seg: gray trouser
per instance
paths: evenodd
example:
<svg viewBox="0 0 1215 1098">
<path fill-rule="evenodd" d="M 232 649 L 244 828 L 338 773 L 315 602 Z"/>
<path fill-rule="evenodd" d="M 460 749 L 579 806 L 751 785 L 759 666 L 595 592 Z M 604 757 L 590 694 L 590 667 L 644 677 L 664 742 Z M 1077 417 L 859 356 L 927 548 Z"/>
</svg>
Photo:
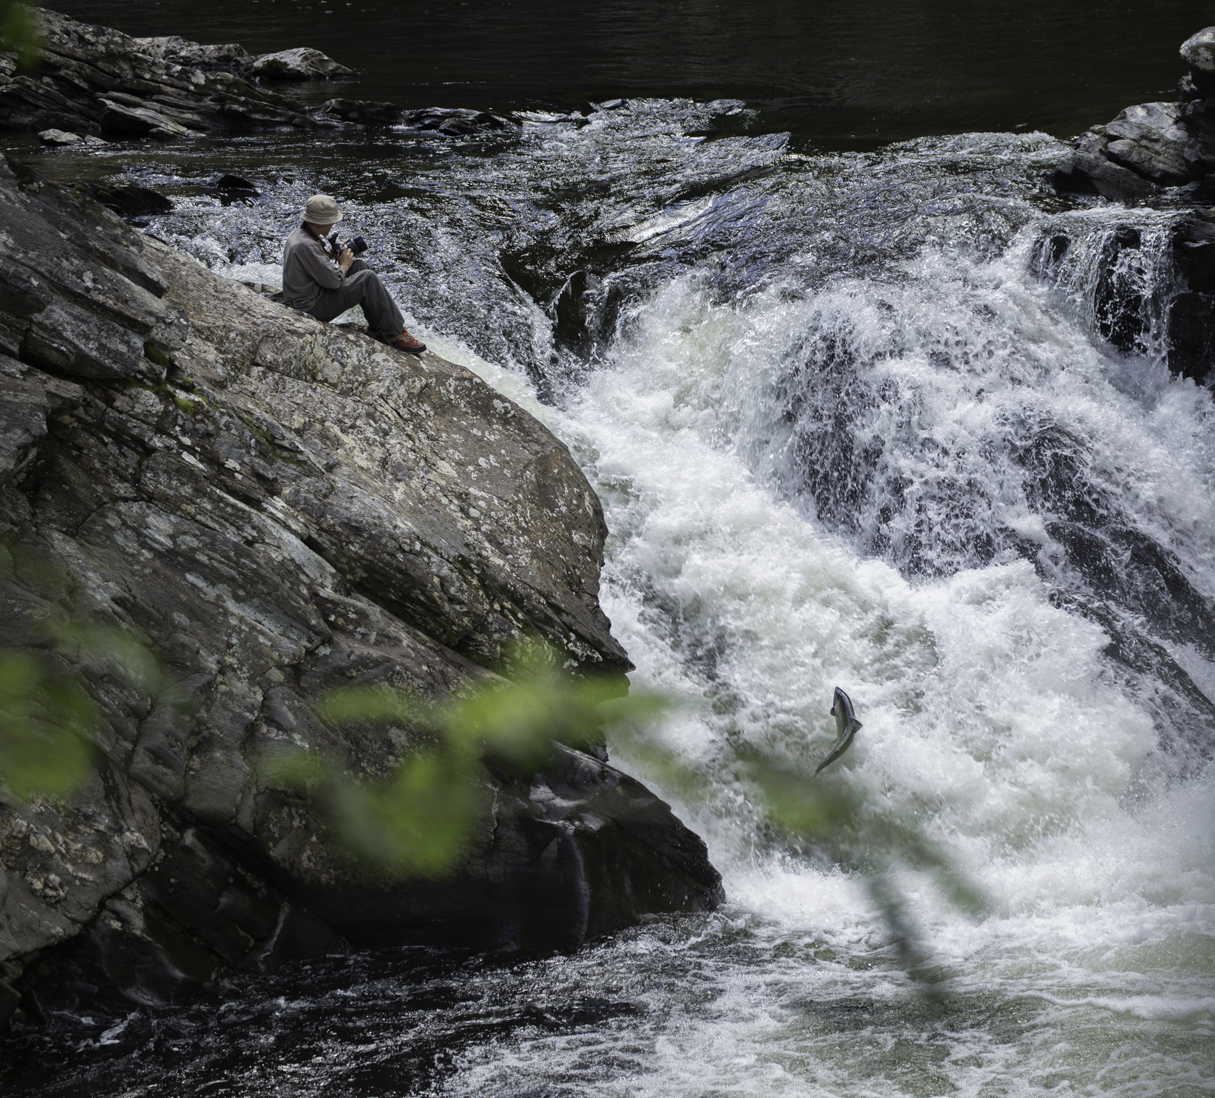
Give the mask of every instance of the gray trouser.
<svg viewBox="0 0 1215 1098">
<path fill-rule="evenodd" d="M 317 319 L 328 322 L 354 306 L 360 304 L 370 328 L 391 337 L 399 335 L 405 328 L 402 314 L 375 272 L 369 269 L 364 261 L 357 259 L 352 263 L 342 286 L 336 289 L 324 289 L 315 305 L 308 312 Z"/>
</svg>

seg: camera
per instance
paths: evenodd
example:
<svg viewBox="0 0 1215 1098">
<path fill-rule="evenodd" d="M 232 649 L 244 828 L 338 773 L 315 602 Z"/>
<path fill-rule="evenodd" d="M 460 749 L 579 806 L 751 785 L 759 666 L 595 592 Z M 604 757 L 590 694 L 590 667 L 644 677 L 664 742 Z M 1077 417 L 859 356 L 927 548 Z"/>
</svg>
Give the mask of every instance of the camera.
<svg viewBox="0 0 1215 1098">
<path fill-rule="evenodd" d="M 339 239 L 339 235 L 336 231 L 327 238 L 331 253 L 335 259 L 339 258 L 344 247 L 349 247 L 355 257 L 359 256 L 369 248 L 363 236 L 358 235 L 343 243 Z"/>
</svg>

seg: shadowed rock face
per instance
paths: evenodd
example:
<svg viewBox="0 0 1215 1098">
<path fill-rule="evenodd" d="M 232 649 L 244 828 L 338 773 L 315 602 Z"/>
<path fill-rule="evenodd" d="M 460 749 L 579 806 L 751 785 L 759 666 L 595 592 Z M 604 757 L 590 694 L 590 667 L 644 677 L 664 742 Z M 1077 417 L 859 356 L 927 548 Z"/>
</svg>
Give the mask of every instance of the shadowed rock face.
<svg viewBox="0 0 1215 1098">
<path fill-rule="evenodd" d="M 1175 285 L 1167 285 L 1167 358 L 1171 371 L 1209 386 L 1215 379 L 1211 366 L 1215 345 L 1215 222 L 1211 208 L 1215 198 L 1215 26 L 1197 32 L 1179 50 L 1190 71 L 1179 83 L 1179 101 L 1130 105 L 1107 125 L 1093 127 L 1077 139 L 1072 150 L 1057 164 L 1049 179 L 1059 193 L 1090 193 L 1115 202 L 1177 209 L 1171 248 Z M 1122 351 L 1131 351 L 1141 333 L 1142 295 L 1122 292 L 1106 279 L 1098 303 L 1100 333 Z M 1108 269 L 1117 268 L 1119 255 L 1140 248 L 1137 232 L 1110 240 Z M 1052 247 L 1060 256 L 1069 244 L 1065 237 Z"/>
<path fill-rule="evenodd" d="M 511 641 L 539 633 L 581 671 L 619 676 L 631 666 L 596 601 L 605 529 L 599 502 L 563 445 L 532 417 L 461 367 L 428 353 L 416 358 L 293 312 L 132 230 L 85 196 L 70 196 L 22 170 L 1 169 L 0 187 L 0 644 L 52 648 L 39 623 L 58 612 L 134 633 L 154 652 L 172 684 L 158 697 L 130 684 L 97 653 L 58 652 L 100 704 L 98 773 L 69 803 L 0 808 L 0 1014 L 14 1010 L 22 990 L 61 1001 L 94 984 L 154 1000 L 233 968 L 273 969 L 285 960 L 348 947 L 419 941 L 565 949 L 652 912 L 711 908 L 721 889 L 702 844 L 648 791 L 601 760 L 558 745 L 544 774 L 481 773 L 482 805 L 469 851 L 452 877 L 438 885 L 356 870 L 333 840 L 316 805 L 265 777 L 262 763 L 303 747 L 326 753 L 354 774 L 384 775 L 411 750 L 398 732 L 335 729 L 317 716 L 316 699 L 335 684 L 385 681 L 430 698 L 494 680 Z"/>
<path fill-rule="evenodd" d="M 394 104 L 334 98 L 317 109 L 307 109 L 300 101 L 262 86 L 263 82 L 326 80 L 351 74 L 351 70 L 314 49 L 299 47 L 254 57 L 238 44 L 204 45 L 176 37 L 136 38 L 110 28 L 86 24 L 49 10 L 33 9 L 42 34 L 41 58 L 36 71 L 18 73 L 12 55 L 0 55 L 0 130 L 43 133 L 47 144 L 64 144 L 83 135 L 93 138 L 170 140 L 193 135 L 285 128 L 312 129 L 349 125 L 371 127 L 402 125 L 459 136 L 484 128 L 503 129 L 507 121 L 476 110 L 403 110 Z"/>
<path fill-rule="evenodd" d="M 1179 83 L 1179 101 L 1141 104 L 1128 107 L 1106 125 L 1093 127 L 1077 140 L 1073 150 L 1057 167 L 1051 180 L 1059 191 L 1096 193 L 1108 199 L 1133 204 L 1164 197 L 1167 190 L 1171 199 L 1209 205 L 1215 164 L 1215 62 L 1211 61 L 1215 28 L 1205 28 L 1183 43 L 1179 52 L 1191 71 Z"/>
<path fill-rule="evenodd" d="M 0 77 L 0 128 L 36 132 L 52 127 L 76 133 L 110 137 L 175 137 L 191 132 L 226 132 L 284 126 L 312 128 L 318 124 L 296 101 L 250 83 L 235 71 L 254 62 L 239 46 L 204 47 L 178 39 L 137 39 L 112 29 L 82 23 L 54 12 L 34 9 L 42 35 L 42 59 L 36 73 L 16 74 L 10 62 Z"/>
</svg>

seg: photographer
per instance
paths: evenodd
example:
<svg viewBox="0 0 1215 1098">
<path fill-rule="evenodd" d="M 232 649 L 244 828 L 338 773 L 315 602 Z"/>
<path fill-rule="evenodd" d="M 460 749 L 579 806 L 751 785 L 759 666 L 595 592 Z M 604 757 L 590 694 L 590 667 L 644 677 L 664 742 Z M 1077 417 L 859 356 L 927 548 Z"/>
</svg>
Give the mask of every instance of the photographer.
<svg viewBox="0 0 1215 1098">
<path fill-rule="evenodd" d="M 354 255 L 349 245 L 341 245 L 341 252 L 335 255 L 326 239 L 342 216 L 335 199 L 326 195 L 313 195 L 306 204 L 301 225 L 285 241 L 283 257 L 283 299 L 286 304 L 327 323 L 355 305 L 361 305 L 373 336 L 400 350 L 416 354 L 426 350 L 425 344 L 413 338 L 405 328 L 401 313 L 375 272 Z"/>
</svg>

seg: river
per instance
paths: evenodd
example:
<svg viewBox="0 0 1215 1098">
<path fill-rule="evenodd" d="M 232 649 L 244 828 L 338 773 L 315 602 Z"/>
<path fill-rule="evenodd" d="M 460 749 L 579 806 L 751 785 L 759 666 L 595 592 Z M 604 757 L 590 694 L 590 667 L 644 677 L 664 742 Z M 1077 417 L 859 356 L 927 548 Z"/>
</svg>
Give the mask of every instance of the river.
<svg viewBox="0 0 1215 1098">
<path fill-rule="evenodd" d="M 36 154 L 57 178 L 119 174 L 174 197 L 149 228 L 223 273 L 275 281 L 280 243 L 306 197 L 322 189 L 338 196 L 412 326 L 439 353 L 465 364 L 537 414 L 566 442 L 603 499 L 610 532 L 602 602 L 637 668 L 632 681 L 681 701 L 649 736 L 611 744 L 615 761 L 659 789 L 709 844 L 728 902 L 711 916 L 663 918 L 555 958 L 488 958 L 408 949 L 321 962 L 178 1005 L 59 1020 L 14 1043 L 0 1081 L 7 1093 L 141 1095 L 489 1096 L 1209 1095 L 1215 1086 L 1215 411 L 1209 390 L 1169 376 L 1160 335 L 1159 296 L 1175 277 L 1164 245 L 1178 214 L 1055 197 L 1042 175 L 1081 125 L 1107 120 L 1121 105 L 1165 94 L 1180 40 L 1204 23 L 1197 6 L 1149 5 L 1101 27 L 1096 42 L 1134 66 L 1063 49 L 1097 9 L 1024 5 L 994 68 L 974 43 L 1011 25 L 1013 7 L 883 9 L 883 40 L 861 55 L 879 15 L 823 17 L 822 39 L 773 51 L 765 69 L 763 43 L 804 31 L 798 4 L 730 59 L 723 28 L 737 33 L 742 6 L 670 5 L 665 15 L 611 2 L 586 12 L 587 63 L 578 67 L 559 48 L 573 41 L 569 10 L 536 3 L 523 47 L 505 5 L 475 2 L 464 39 L 401 66 L 393 85 L 393 51 L 428 48 L 388 20 L 386 4 L 152 5 L 141 29 L 96 2 L 68 10 L 128 30 L 244 40 L 251 46 L 319 45 L 370 70 L 344 91 L 510 112 L 518 126 L 474 137 L 286 135 Z M 853 749 L 819 778 L 851 807 L 828 842 L 802 842 L 773 827 L 746 764 L 755 754 L 808 773 L 834 738 L 828 710 L 834 685 L 855 701 L 863 725 Z M 1121 226 L 1138 229 L 1142 332 L 1121 352 L 1103 339 L 1095 294 L 1105 245 Z M 1056 98 L 1022 92 L 1041 54 L 1071 58 L 1072 87 Z M 689 46 L 628 52 L 603 26 L 652 36 L 681 11 Z M 245 200 L 215 190 L 224 170 L 253 179 L 261 194 Z M 461 17 L 436 4 L 418 21 L 426 40 Z M 516 61 L 485 44 L 496 24 Z M 1073 241 L 1050 265 L 1050 240 Z"/>
</svg>

